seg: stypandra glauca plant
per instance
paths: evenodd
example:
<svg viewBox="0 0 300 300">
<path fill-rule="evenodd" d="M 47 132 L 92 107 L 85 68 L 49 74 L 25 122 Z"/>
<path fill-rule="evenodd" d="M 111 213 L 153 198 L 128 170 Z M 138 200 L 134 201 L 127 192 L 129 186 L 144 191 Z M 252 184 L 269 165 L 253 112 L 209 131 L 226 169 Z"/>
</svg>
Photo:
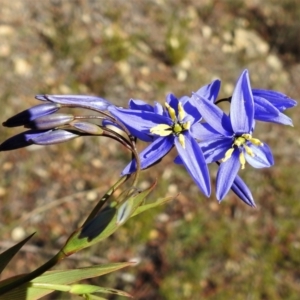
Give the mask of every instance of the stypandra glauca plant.
<svg viewBox="0 0 300 300">
<path fill-rule="evenodd" d="M 123 170 L 118 181 L 110 187 L 87 217 L 82 226 L 72 232 L 60 251 L 46 263 L 30 273 L 16 276 L 0 282 L 0 299 L 38 299 L 56 290 L 77 295 L 87 299 L 105 299 L 99 293 L 110 293 L 130 297 L 128 293 L 114 289 L 77 283 L 84 279 L 103 275 L 134 264 L 134 262 L 117 263 L 97 265 L 85 268 L 62 271 L 48 271 L 54 266 L 71 255 L 104 240 L 131 218 L 149 209 L 168 202 L 171 198 L 163 198 L 147 204 L 144 199 L 155 188 L 155 183 L 145 190 L 139 190 L 139 178 L 141 170 L 148 169 L 160 162 L 162 158 L 168 154 L 172 148 L 176 148 L 178 155 L 173 162 L 178 165 L 183 165 L 205 198 L 211 196 L 211 185 L 208 165 L 215 162 L 218 166 L 215 196 L 220 203 L 231 189 L 248 206 L 255 207 L 255 201 L 249 188 L 238 174 L 240 169 L 244 169 L 247 163 L 255 168 L 269 168 L 275 163 L 270 147 L 259 139 L 254 131 L 256 122 L 268 122 L 292 126 L 292 120 L 282 112 L 297 105 L 296 101 L 277 91 L 251 88 L 248 70 L 244 70 L 237 81 L 232 95 L 222 99 L 218 98 L 221 84 L 220 80 L 215 80 L 189 95 L 178 98 L 172 94 L 167 95 L 165 103 L 156 102 L 152 104 L 139 100 L 129 99 L 128 109 L 119 107 L 105 99 L 93 96 L 71 95 L 37 95 L 36 99 L 43 102 L 18 114 L 3 123 L 5 127 L 24 126 L 27 130 L 8 139 L 0 145 L 0 151 L 10 151 L 32 145 L 48 145 L 65 142 L 83 136 L 96 136 L 110 138 L 118 142 L 132 153 L 132 160 Z M 32 235 L 0 254 L 0 273 L 4 270 L 10 260 L 32 236 Z M 90 110 L 90 115 L 65 114 L 60 111 L 64 108 L 71 108 Z M 138 139 L 150 143 L 141 153 L 137 153 L 136 144 Z M 230 102 L 230 113 L 225 113 L 218 106 L 219 102 Z M 117 197 L 114 192 L 121 189 Z"/>
</svg>

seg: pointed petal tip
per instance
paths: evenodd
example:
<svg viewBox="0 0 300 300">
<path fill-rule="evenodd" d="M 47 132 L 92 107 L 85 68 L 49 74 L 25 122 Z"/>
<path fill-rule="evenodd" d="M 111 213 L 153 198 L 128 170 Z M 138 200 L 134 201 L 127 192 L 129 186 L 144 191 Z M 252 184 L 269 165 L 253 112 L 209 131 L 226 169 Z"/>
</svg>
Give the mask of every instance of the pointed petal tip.
<svg viewBox="0 0 300 300">
<path fill-rule="evenodd" d="M 252 208 L 256 209 L 257 207 L 255 203 L 253 202 L 255 201 L 247 202 L 243 201 L 243 202 Z M 218 204 L 222 204 L 220 203 L 223 202 L 224 198 L 220 199 L 217 198 Z"/>
</svg>

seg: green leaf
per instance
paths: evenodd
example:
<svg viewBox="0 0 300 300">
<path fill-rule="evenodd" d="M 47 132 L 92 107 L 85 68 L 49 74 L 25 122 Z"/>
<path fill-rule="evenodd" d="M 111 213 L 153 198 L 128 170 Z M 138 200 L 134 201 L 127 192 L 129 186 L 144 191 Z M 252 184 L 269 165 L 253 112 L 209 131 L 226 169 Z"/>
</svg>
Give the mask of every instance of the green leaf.
<svg viewBox="0 0 300 300">
<path fill-rule="evenodd" d="M 6 266 L 11 260 L 15 255 L 22 247 L 35 233 L 32 234 L 17 244 L 8 249 L 2 253 L 0 255 L 0 275 Z"/>
<path fill-rule="evenodd" d="M 150 209 L 157 207 L 166 203 L 169 201 L 173 200 L 176 197 L 165 197 L 167 198 L 160 199 L 155 202 L 148 204 L 143 205 L 137 208 L 133 214 L 130 216 L 133 217 Z"/>
<path fill-rule="evenodd" d="M 74 294 L 78 294 L 82 295 L 82 294 L 101 293 L 110 294 L 128 297 L 132 298 L 132 296 L 126 292 L 115 289 L 102 287 L 97 286 L 93 285 L 85 284 L 75 284 L 70 286 L 71 288 L 69 292 Z"/>
<path fill-rule="evenodd" d="M 18 299 L 27 300 L 32 300 L 39 299 L 44 296 L 51 293 L 55 290 L 55 286 L 59 290 L 60 288 L 65 290 L 66 292 L 72 288 L 66 285 L 85 279 L 96 277 L 109 273 L 134 264 L 135 263 L 129 262 L 124 263 L 106 264 L 83 268 L 71 270 L 61 271 L 50 271 L 36 278 L 30 282 L 16 288 L 17 289 L 12 290 L 1 296 L 0 295 L 0 300 L 20 300 Z M 100 287 L 97 289 L 105 289 Z M 51 284 L 52 289 L 49 289 Z"/>
<path fill-rule="evenodd" d="M 92 295 L 88 294 L 83 296 L 85 297 L 84 298 L 88 300 L 107 300 L 107 298 L 100 297 L 96 295 Z"/>
<path fill-rule="evenodd" d="M 92 245 L 97 243 L 102 240 L 106 238 L 116 231 L 120 226 L 124 224 L 124 220 L 121 224 L 118 221 L 118 210 L 114 207 L 109 207 L 101 212 L 93 219 L 73 233 L 67 242 L 62 250 L 67 256 L 72 254 Z M 152 191 L 156 184 L 154 184 L 144 191 L 135 194 L 125 201 L 130 201 L 130 206 L 131 214 L 127 217 L 129 218 L 141 204 L 147 195 Z"/>
<path fill-rule="evenodd" d="M 123 183 L 127 181 L 130 176 L 131 175 L 126 175 L 122 177 L 110 188 L 100 200 L 89 215 L 83 225 L 84 227 L 90 221 L 94 218 L 96 217 L 100 210 L 104 205 L 110 198 L 117 188 L 119 188 Z"/>
</svg>

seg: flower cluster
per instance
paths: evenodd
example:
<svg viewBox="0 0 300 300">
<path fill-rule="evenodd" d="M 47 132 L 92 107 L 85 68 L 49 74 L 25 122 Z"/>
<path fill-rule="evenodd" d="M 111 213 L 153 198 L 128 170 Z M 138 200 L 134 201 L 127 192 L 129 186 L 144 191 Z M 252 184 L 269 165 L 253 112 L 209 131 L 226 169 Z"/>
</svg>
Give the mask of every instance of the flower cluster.
<svg viewBox="0 0 300 300">
<path fill-rule="evenodd" d="M 251 206 L 255 206 L 252 195 L 248 187 L 238 175 L 239 170 L 245 168 L 246 162 L 255 168 L 263 168 L 272 166 L 274 162 L 270 148 L 262 141 L 254 137 L 255 121 L 270 122 L 292 126 L 292 120 L 282 112 L 296 105 L 296 101 L 279 92 L 251 88 L 248 71 L 244 70 L 238 80 L 231 97 L 217 100 L 221 84 L 219 80 L 215 80 L 191 95 L 177 98 L 172 94 L 168 95 L 164 104 L 156 103 L 152 106 L 141 100 L 129 100 L 129 108 L 121 108 L 116 106 L 104 99 L 99 97 L 62 95 L 37 95 L 37 99 L 45 102 L 20 113 L 4 122 L 4 126 L 11 127 L 24 125 L 29 130 L 7 140 L 0 145 L 0 151 L 10 150 L 34 144 L 46 145 L 65 141 L 84 135 L 92 135 L 107 136 L 118 140 L 126 146 L 126 139 L 110 128 L 112 124 L 125 131 L 132 138 L 151 143 L 139 155 L 139 162 L 134 159 L 125 167 L 122 173 L 124 175 L 136 172 L 138 168 L 145 169 L 157 163 L 175 147 L 179 155 L 175 158 L 175 164 L 183 164 L 187 171 L 204 195 L 209 197 L 211 193 L 211 185 L 208 164 L 216 162 L 219 166 L 216 181 L 216 197 L 220 202 L 231 188 L 245 203 Z M 100 116 L 88 115 L 76 116 L 71 114 L 57 113 L 63 107 L 78 107 L 100 112 Z M 230 101 L 230 111 L 228 115 L 220 109 L 217 104 L 223 101 Z"/>
</svg>

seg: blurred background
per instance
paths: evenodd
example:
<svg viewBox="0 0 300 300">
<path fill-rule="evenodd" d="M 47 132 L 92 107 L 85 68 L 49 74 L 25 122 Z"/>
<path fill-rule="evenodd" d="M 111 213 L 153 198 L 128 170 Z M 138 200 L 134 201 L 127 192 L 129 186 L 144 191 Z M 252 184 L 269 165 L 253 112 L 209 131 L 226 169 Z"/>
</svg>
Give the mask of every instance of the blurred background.
<svg viewBox="0 0 300 300">
<path fill-rule="evenodd" d="M 206 0 L 146 0 L 142 1 L 50 0 L 38 1 L 0 0 L 0 85 L 1 123 L 14 114 L 39 103 L 34 98 L 35 94 L 77 94 L 98 95 L 124 107 L 131 98 L 163 102 L 167 93 L 172 92 L 178 96 L 189 95 L 215 78 L 222 79 L 221 98 L 231 95 L 236 80 L 243 69 L 249 68 L 252 87 L 277 90 L 295 99 L 300 99 L 300 3 L 295 0 L 265 0 L 263 6 L 259 0 L 232 0 L 228 1 Z M 149 200 L 180 193 L 178 197 L 163 207 L 147 212 L 131 220 L 107 240 L 61 263 L 58 269 L 87 266 L 104 262 L 119 262 L 134 259 L 139 260 L 139 265 L 91 281 L 95 284 L 122 289 L 132 294 L 135 299 L 254 299 L 299 299 L 300 287 L 300 207 L 298 174 L 299 170 L 299 106 L 287 112 L 294 122 L 294 128 L 271 124 L 258 124 L 255 136 L 272 147 L 276 165 L 270 169 L 258 170 L 248 167 L 240 173 L 251 189 L 257 205 L 255 209 L 245 205 L 231 191 L 220 205 L 214 195 L 209 199 L 204 198 L 182 167 L 173 164 L 174 153 L 168 156 L 158 165 L 143 173 L 140 187 L 145 188 L 158 178 L 158 185 Z M 130 158 L 129 153 L 115 142 L 104 138 L 80 138 L 67 143 L 45 147 L 31 147 L 0 154 L 1 179 L 0 184 L 0 252 L 33 232 L 37 232 L 29 244 L 25 245 L 1 278 L 33 270 L 52 256 L 63 244 L 68 236 L 84 219 L 103 192 L 119 178 L 119 174 Z M 10 129 L 2 127 L 0 131 L 1 142 L 23 128 Z M 46 299 L 64 299 L 65 295 L 53 294 Z M 214 181 L 217 169 L 212 166 L 210 170 Z"/>
</svg>

